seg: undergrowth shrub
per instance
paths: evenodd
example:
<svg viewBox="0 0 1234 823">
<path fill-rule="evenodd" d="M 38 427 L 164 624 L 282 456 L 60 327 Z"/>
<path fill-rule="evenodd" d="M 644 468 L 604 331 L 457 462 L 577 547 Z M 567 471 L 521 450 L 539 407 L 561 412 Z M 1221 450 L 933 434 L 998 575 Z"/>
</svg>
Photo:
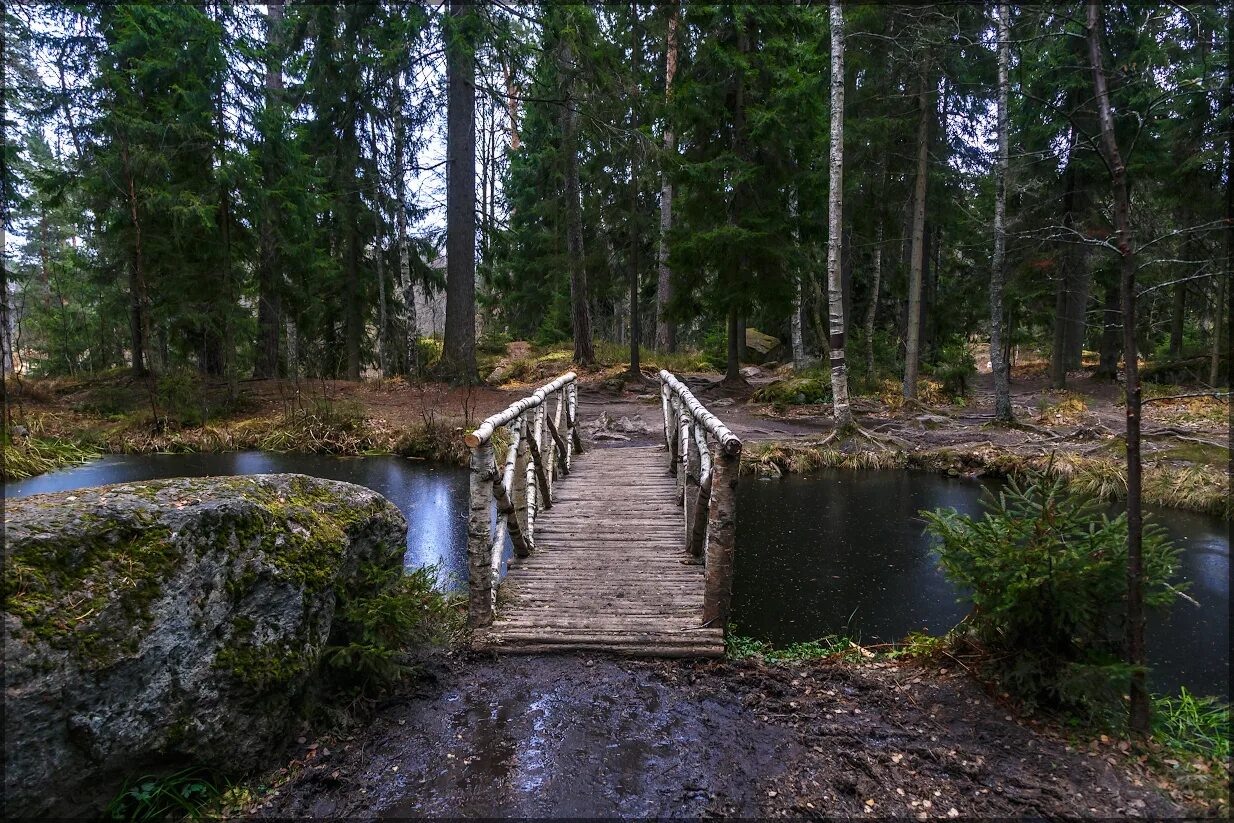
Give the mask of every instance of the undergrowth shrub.
<svg viewBox="0 0 1234 823">
<path fill-rule="evenodd" d="M 968 638 L 983 654 L 988 671 L 1029 708 L 1040 706 L 1068 711 L 1093 722 L 1115 716 L 1131 669 L 1121 658 L 1125 591 L 1127 528 L 1125 513 L 1111 520 L 1096 499 L 1067 492 L 1064 480 L 1033 474 L 1023 481 L 1012 480 L 997 496 L 988 490 L 983 501 L 984 516 L 976 519 L 947 508 L 923 512 L 928 532 L 940 540 L 935 552 L 947 577 L 964 591 L 973 608 L 966 622 Z M 1170 582 L 1178 567 L 1178 550 L 1169 543 L 1161 528 L 1146 522 L 1142 539 L 1147 606 L 1166 607 L 1179 591 Z"/>
<path fill-rule="evenodd" d="M 435 587 L 437 568 L 431 565 L 408 572 L 372 564 L 361 568 L 357 592 L 342 597 L 323 658 L 335 687 L 363 694 L 384 689 L 419 671 L 421 653 L 430 648 L 450 642 L 460 630 L 462 614 L 455 599 Z"/>
<path fill-rule="evenodd" d="M 977 374 L 976 363 L 967 345 L 959 343 L 942 346 L 930 371 L 933 377 L 940 382 L 945 395 L 954 400 L 961 400 L 967 396 L 970 383 Z"/>
</svg>

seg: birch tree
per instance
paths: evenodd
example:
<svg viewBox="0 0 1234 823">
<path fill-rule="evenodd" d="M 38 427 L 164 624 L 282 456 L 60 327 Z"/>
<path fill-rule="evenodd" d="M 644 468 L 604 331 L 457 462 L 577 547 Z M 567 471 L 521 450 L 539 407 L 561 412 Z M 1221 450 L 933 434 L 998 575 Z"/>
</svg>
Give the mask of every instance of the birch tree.
<svg viewBox="0 0 1234 823">
<path fill-rule="evenodd" d="M 830 0 L 831 39 L 831 114 L 829 160 L 828 252 L 827 257 L 831 379 L 833 399 L 833 415 L 837 431 L 847 431 L 854 426 L 848 395 L 848 380 L 845 356 L 845 325 L 841 257 L 843 233 L 843 169 L 844 95 L 844 21 L 840 0 Z"/>
<path fill-rule="evenodd" d="M 1010 400 L 1009 373 L 1004 355 L 1003 296 L 1006 273 L 1006 229 L 1005 220 L 1007 185 L 1009 170 L 1008 98 L 1009 86 L 1009 4 L 1003 3 L 998 6 L 997 23 L 998 46 L 997 157 L 995 179 L 994 249 L 990 285 L 990 357 L 994 383 L 995 405 L 995 420 L 1011 423 L 1013 416 Z"/>
</svg>

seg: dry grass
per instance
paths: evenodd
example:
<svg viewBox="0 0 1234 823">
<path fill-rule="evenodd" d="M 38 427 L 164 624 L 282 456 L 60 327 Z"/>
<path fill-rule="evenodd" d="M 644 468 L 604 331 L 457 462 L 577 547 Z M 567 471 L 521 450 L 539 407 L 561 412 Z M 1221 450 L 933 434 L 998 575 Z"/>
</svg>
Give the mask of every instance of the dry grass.
<svg viewBox="0 0 1234 823">
<path fill-rule="evenodd" d="M 1076 491 L 1106 500 L 1125 500 L 1127 489 L 1125 467 L 1119 460 L 1106 456 L 1089 457 L 1066 451 L 1045 455 L 1023 455 L 987 443 L 968 446 L 962 449 L 942 448 L 911 452 L 886 450 L 858 441 L 846 441 L 838 447 L 799 442 L 761 442 L 751 444 L 743 458 L 741 471 L 763 477 L 778 477 L 791 473 L 807 473 L 825 468 L 866 469 L 912 468 L 958 475 L 1023 476 L 1031 471 L 1062 478 Z M 1232 515 L 1228 476 L 1221 467 L 1210 465 L 1173 465 L 1165 460 L 1145 464 L 1141 494 L 1145 504 L 1207 513 L 1230 519 Z"/>
<path fill-rule="evenodd" d="M 1041 396 L 1037 422 L 1044 425 L 1075 425 L 1083 421 L 1088 415 L 1089 409 L 1087 401 L 1083 395 L 1065 390 L 1049 390 Z"/>
</svg>

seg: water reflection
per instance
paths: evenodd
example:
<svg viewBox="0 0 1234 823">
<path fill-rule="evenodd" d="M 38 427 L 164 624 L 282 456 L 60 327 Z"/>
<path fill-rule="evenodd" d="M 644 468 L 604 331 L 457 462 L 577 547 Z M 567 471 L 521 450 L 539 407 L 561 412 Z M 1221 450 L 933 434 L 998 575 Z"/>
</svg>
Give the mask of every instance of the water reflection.
<svg viewBox="0 0 1234 823">
<path fill-rule="evenodd" d="M 782 644 L 813 639 L 830 633 L 846 633 L 867 642 L 896 641 L 915 629 L 941 634 L 962 619 L 968 609 L 956 601 L 958 592 L 939 571 L 918 511 L 950 506 L 965 514 L 979 515 L 982 483 L 923 473 L 892 471 L 847 472 L 835 470 L 808 477 L 741 481 L 734 594 L 734 618 L 743 633 Z M 1182 684 L 1199 693 L 1229 695 L 1229 523 L 1213 517 L 1177 511 L 1159 511 L 1151 513 L 1183 550 L 1181 576 L 1192 583 L 1188 593 L 1202 604 L 1198 608 L 1180 599 L 1168 614 L 1155 616 L 1149 622 L 1148 643 L 1155 689 L 1174 692 Z"/>
</svg>

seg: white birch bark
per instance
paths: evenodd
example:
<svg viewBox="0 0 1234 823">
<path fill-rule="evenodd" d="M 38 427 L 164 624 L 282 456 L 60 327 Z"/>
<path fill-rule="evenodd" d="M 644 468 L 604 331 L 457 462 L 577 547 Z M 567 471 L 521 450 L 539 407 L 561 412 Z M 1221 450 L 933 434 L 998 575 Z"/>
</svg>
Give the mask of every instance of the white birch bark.
<svg viewBox="0 0 1234 823">
<path fill-rule="evenodd" d="M 833 403 L 833 416 L 837 430 L 851 429 L 854 424 L 848 396 L 848 380 L 845 356 L 845 327 L 843 286 L 841 266 L 843 215 L 843 165 L 844 103 L 844 21 L 840 0 L 830 0 L 831 35 L 831 110 L 829 176 L 828 288 L 830 342 L 829 349 Z"/>
<path fill-rule="evenodd" d="M 995 419 L 1009 423 L 1013 418 L 1009 390 L 1009 375 L 1004 357 L 1003 324 L 1003 292 L 1005 280 L 1006 236 L 1005 218 L 1007 178 L 1009 173 L 1008 96 L 1009 43 L 1009 4 L 1001 3 L 998 10 L 998 96 L 997 103 L 998 155 L 996 167 L 994 231 L 994 249 L 990 287 L 990 355 L 995 397 Z"/>
</svg>

